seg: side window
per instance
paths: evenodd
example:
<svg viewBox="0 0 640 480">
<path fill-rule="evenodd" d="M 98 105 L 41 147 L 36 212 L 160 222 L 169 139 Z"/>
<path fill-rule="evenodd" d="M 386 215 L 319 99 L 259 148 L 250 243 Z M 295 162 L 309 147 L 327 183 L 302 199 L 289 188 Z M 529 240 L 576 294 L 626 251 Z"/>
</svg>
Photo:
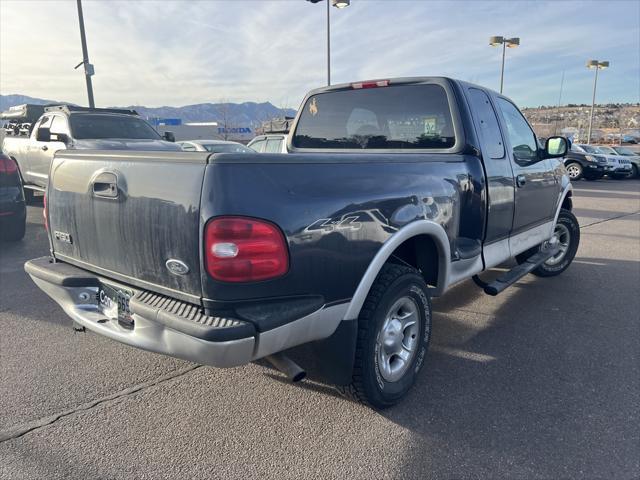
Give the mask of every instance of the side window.
<svg viewBox="0 0 640 480">
<path fill-rule="evenodd" d="M 265 143 L 265 140 L 262 139 L 255 142 L 249 146 L 251 148 L 257 152 L 261 152 L 263 147 Z"/>
<path fill-rule="evenodd" d="M 65 134 L 69 136 L 70 132 L 67 122 L 65 118 L 59 115 L 54 115 L 52 121 L 50 128 L 52 134 Z"/>
<path fill-rule="evenodd" d="M 282 139 L 276 138 L 271 138 L 273 139 L 268 139 L 266 145 L 265 153 L 279 153 L 281 152 L 282 144 Z"/>
<path fill-rule="evenodd" d="M 498 105 L 503 115 L 506 124 L 508 136 L 513 150 L 513 155 L 515 160 L 525 162 L 537 159 L 537 143 L 535 135 L 518 109 L 510 102 L 502 98 L 498 98 Z"/>
<path fill-rule="evenodd" d="M 51 124 L 52 116 L 44 116 L 38 125 L 38 128 L 50 128 Z"/>
<path fill-rule="evenodd" d="M 505 155 L 503 141 L 495 112 L 486 93 L 479 89 L 470 87 L 469 92 L 475 120 L 476 126 L 479 132 L 481 142 L 483 143 L 483 148 L 491 159 L 502 159 Z"/>
</svg>

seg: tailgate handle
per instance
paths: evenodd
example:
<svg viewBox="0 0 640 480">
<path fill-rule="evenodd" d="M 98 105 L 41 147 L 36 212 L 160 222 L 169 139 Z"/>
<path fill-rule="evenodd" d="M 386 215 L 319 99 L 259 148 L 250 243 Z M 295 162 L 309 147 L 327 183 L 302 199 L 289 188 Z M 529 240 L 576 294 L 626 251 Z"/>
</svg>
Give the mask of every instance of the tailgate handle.
<svg viewBox="0 0 640 480">
<path fill-rule="evenodd" d="M 102 172 L 92 181 L 92 188 L 94 196 L 108 198 L 117 198 L 119 192 L 117 184 L 117 177 L 115 173 L 109 172 Z"/>
</svg>

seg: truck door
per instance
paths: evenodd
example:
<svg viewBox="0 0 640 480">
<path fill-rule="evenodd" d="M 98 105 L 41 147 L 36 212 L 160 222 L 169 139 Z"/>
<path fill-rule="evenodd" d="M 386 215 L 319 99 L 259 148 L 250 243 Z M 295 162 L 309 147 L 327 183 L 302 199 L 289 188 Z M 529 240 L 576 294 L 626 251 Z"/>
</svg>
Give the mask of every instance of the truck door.
<svg viewBox="0 0 640 480">
<path fill-rule="evenodd" d="M 547 160 L 537 161 L 538 141 L 530 126 L 516 106 L 504 97 L 497 97 L 497 107 L 501 114 L 503 126 L 503 131 L 506 135 L 507 153 L 511 162 L 515 184 L 515 209 L 511 237 L 521 233 L 530 237 L 530 230 L 535 227 L 553 221 L 558 194 L 559 187 L 553 171 Z M 513 256 L 519 251 L 511 251 Z"/>
<path fill-rule="evenodd" d="M 48 142 L 43 142 L 37 141 L 37 132 L 39 128 L 50 128 L 53 115 L 49 114 L 43 116 L 38 123 L 33 129 L 27 150 L 27 160 L 24 173 L 22 172 L 27 182 L 40 186 L 46 185 L 46 176 L 44 179 L 38 176 L 36 170 L 37 163 L 41 161 L 43 154 L 45 154 L 48 149 Z"/>
<path fill-rule="evenodd" d="M 512 167 L 506 152 L 496 113 L 486 92 L 478 88 L 470 87 L 468 92 L 474 124 L 480 141 L 482 158 L 487 178 L 487 218 L 484 241 L 485 245 L 507 240 L 511 232 L 514 213 L 514 187 Z M 509 252 L 505 251 L 505 256 L 496 261 L 502 261 L 509 257 Z"/>
<path fill-rule="evenodd" d="M 65 117 L 61 115 L 52 115 L 49 126 L 51 135 L 51 142 L 36 142 L 40 148 L 34 149 L 33 162 L 31 166 L 33 176 L 37 177 L 41 186 L 46 187 L 51 162 L 56 151 L 66 148 L 66 144 L 58 139 L 58 135 L 62 134 L 70 138 L 70 131 Z"/>
</svg>

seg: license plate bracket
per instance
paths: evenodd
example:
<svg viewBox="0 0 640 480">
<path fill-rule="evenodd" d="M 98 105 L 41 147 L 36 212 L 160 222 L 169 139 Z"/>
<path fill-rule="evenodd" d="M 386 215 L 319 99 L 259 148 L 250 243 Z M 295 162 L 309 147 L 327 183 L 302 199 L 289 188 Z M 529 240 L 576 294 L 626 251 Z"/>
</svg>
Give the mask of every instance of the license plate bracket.
<svg viewBox="0 0 640 480">
<path fill-rule="evenodd" d="M 105 316 L 112 320 L 117 320 L 122 325 L 128 328 L 132 328 L 134 323 L 129 306 L 130 299 L 133 295 L 133 292 L 127 289 L 113 286 L 107 284 L 101 283 L 98 290 L 98 304 L 100 309 Z"/>
</svg>

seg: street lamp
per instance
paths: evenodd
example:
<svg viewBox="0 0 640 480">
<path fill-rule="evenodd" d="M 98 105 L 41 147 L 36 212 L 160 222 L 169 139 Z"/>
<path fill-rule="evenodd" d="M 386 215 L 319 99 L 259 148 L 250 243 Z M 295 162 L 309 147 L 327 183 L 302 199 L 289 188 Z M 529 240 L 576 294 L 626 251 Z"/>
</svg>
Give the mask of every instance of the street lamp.
<svg viewBox="0 0 640 480">
<path fill-rule="evenodd" d="M 327 85 L 331 85 L 330 60 L 330 5 L 331 5 L 339 9 L 347 8 L 350 4 L 350 0 L 325 0 L 327 7 Z M 316 4 L 324 0 L 306 0 L 309 2 Z"/>
<path fill-rule="evenodd" d="M 83 60 L 74 68 L 77 69 L 80 65 L 84 65 L 85 75 L 89 106 L 91 108 L 95 107 L 92 84 L 91 76 L 94 75 L 94 66 L 89 61 L 84 22 L 81 0 L 77 0 L 77 7 L 81 39 L 81 43 L 83 55 Z"/>
<path fill-rule="evenodd" d="M 595 74 L 593 91 L 592 104 L 589 123 L 588 133 L 587 144 L 590 144 L 592 131 L 592 125 L 593 121 L 596 90 L 598 75 L 598 71 L 609 67 L 610 63 L 609 61 L 588 60 L 586 64 L 587 68 L 591 69 L 595 69 Z"/>
<path fill-rule="evenodd" d="M 502 36 L 494 36 L 490 38 L 489 46 L 496 47 L 500 45 L 503 45 L 502 60 L 501 74 L 500 87 L 500 93 L 504 92 L 503 91 L 504 65 L 505 63 L 505 54 L 506 48 L 514 48 L 520 45 L 520 37 L 507 38 Z"/>
</svg>

